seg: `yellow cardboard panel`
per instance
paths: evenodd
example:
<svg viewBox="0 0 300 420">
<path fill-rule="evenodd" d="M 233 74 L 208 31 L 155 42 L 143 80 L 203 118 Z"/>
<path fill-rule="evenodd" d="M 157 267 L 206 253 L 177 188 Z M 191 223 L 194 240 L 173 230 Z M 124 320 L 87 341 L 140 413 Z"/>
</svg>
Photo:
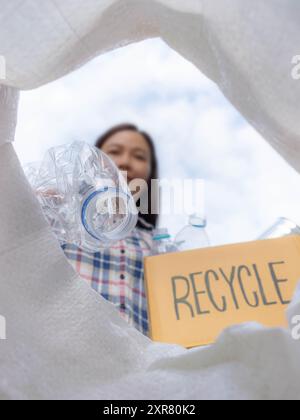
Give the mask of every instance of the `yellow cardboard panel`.
<svg viewBox="0 0 300 420">
<path fill-rule="evenodd" d="M 151 257 L 145 259 L 145 273 L 151 334 L 151 338 L 155 341 L 179 344 L 188 348 L 214 343 L 222 331 L 229 326 L 254 321 L 269 327 L 287 327 L 285 311 L 293 296 L 300 277 L 300 236 L 292 236 L 284 238 L 247 243 Z"/>
</svg>

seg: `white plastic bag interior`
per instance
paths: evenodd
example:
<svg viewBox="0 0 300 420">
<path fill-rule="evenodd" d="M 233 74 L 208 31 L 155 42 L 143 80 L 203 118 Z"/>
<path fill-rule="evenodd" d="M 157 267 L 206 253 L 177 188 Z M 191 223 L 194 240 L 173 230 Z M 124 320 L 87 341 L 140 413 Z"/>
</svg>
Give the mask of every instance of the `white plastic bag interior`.
<svg viewBox="0 0 300 420">
<path fill-rule="evenodd" d="M 0 90 L 0 192 L 0 315 L 6 316 L 7 340 L 0 342 L 0 398 L 37 399 L 63 399 L 164 399 L 247 398 L 298 399 L 300 395 L 300 342 L 292 339 L 291 331 L 280 329 L 269 330 L 253 324 L 234 327 L 224 332 L 213 347 L 188 351 L 179 347 L 153 343 L 123 322 L 114 308 L 85 284 L 72 269 L 46 223 L 21 169 L 12 144 L 17 115 L 18 89 L 33 88 L 62 76 L 105 50 L 150 37 L 159 36 L 213 79 L 236 107 L 295 168 L 300 171 L 299 120 L 300 82 L 292 78 L 292 57 L 299 54 L 300 36 L 300 6 L 298 0 L 159 0 L 43 0 L 10 1 L 0 0 L 0 54 L 6 58 L 6 80 Z M 300 314 L 300 301 L 297 294 L 289 310 L 289 318 Z"/>
</svg>

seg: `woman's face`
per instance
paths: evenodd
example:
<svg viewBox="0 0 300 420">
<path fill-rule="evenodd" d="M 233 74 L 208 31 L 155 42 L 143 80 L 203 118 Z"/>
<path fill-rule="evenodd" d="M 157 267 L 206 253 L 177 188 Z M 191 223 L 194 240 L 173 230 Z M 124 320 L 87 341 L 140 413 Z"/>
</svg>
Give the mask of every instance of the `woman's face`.
<svg viewBox="0 0 300 420">
<path fill-rule="evenodd" d="M 141 134 L 131 131 L 122 131 L 115 134 L 108 139 L 102 147 L 102 151 L 108 155 L 115 163 L 120 170 L 127 173 L 128 183 L 137 179 L 141 179 L 148 182 L 151 174 L 151 150 L 145 138 Z"/>
</svg>

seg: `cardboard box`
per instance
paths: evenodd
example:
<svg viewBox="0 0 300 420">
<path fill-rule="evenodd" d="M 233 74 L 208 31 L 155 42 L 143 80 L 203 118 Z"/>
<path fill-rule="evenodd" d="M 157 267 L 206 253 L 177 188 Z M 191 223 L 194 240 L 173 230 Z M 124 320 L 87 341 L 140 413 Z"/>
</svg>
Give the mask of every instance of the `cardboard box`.
<svg viewBox="0 0 300 420">
<path fill-rule="evenodd" d="M 300 278 L 300 236 L 293 236 L 284 238 L 247 243 L 151 257 L 145 259 L 145 275 L 150 325 L 150 337 L 155 341 L 182 345 L 188 348 L 214 343 L 222 331 L 229 326 L 254 321 L 269 327 L 287 327 L 285 311 L 293 296 Z"/>
</svg>

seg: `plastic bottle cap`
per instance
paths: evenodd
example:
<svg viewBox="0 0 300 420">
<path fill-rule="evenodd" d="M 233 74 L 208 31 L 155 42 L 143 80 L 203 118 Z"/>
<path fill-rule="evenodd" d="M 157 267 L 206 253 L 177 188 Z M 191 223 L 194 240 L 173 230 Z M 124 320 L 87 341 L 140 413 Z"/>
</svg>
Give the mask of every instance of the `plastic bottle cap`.
<svg viewBox="0 0 300 420">
<path fill-rule="evenodd" d="M 171 236 L 169 235 L 156 235 L 158 236 L 154 236 L 153 239 L 153 240 L 157 241 L 165 239 L 171 239 Z"/>
<path fill-rule="evenodd" d="M 189 224 L 195 227 L 204 228 L 207 226 L 207 222 L 206 219 L 198 215 L 191 215 L 189 219 Z"/>
<path fill-rule="evenodd" d="M 171 237 L 171 236 L 168 231 L 168 229 L 162 228 L 160 229 L 158 229 L 154 230 L 153 236 L 153 240 L 157 241 L 165 239 L 170 239 Z"/>
<path fill-rule="evenodd" d="M 88 234 L 97 240 L 101 240 L 109 238 L 114 239 L 120 237 L 122 232 L 126 236 L 135 226 L 137 222 L 137 214 L 135 214 L 133 206 L 129 196 L 111 188 L 102 188 L 104 189 L 97 190 L 93 192 L 89 192 L 83 203 L 81 215 L 83 225 Z M 115 197 L 117 196 L 124 200 L 124 203 L 128 201 L 128 205 L 127 212 L 122 215 L 119 215 L 115 220 L 111 218 L 112 221 L 106 224 L 106 230 L 102 232 L 95 229 L 95 227 L 92 222 L 94 216 L 97 212 L 97 206 L 99 208 L 99 200 L 103 211 L 105 210 L 103 206 L 105 201 L 110 202 L 110 197 Z M 102 214 L 103 220 L 109 218 L 111 209 L 107 207 L 107 212 Z"/>
</svg>

